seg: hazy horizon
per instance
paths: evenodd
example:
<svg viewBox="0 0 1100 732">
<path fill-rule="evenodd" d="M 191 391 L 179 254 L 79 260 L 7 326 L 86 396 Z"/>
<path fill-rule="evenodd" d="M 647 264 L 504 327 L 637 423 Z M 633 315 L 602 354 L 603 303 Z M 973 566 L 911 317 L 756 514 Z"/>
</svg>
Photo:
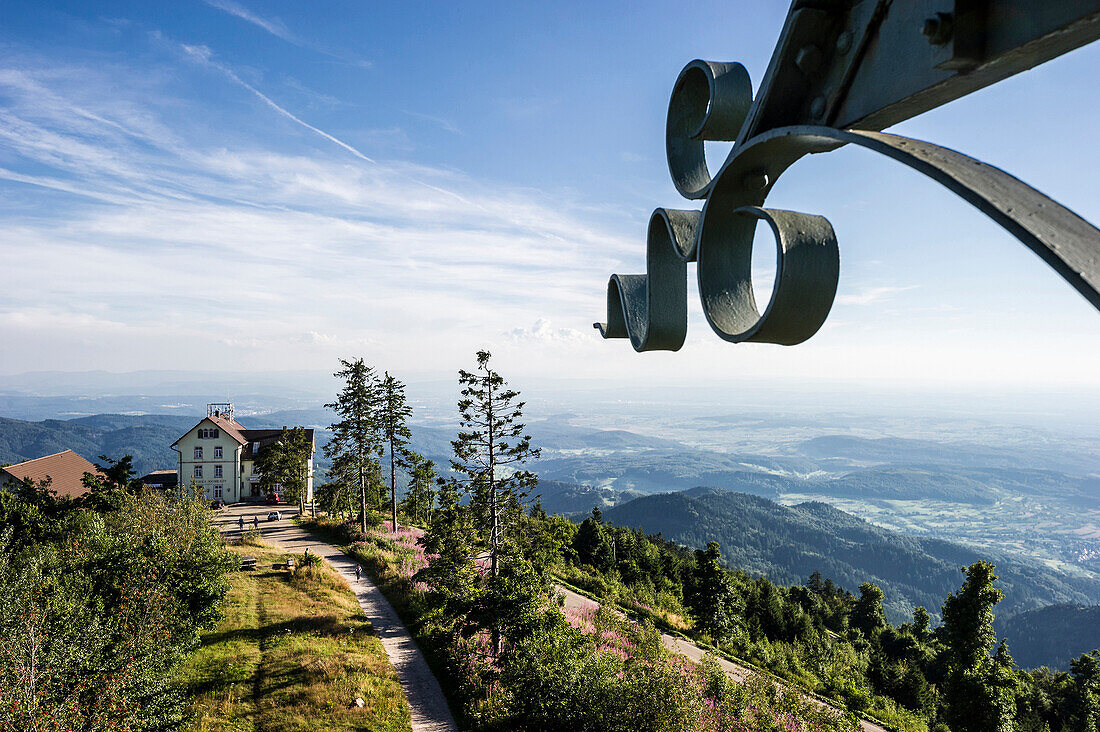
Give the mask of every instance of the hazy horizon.
<svg viewBox="0 0 1100 732">
<path fill-rule="evenodd" d="M 178 6 L 123 0 L 106 13 L 98 3 L 11 1 L 0 26 L 0 247 L 7 266 L 0 282 L 0 372 L 9 374 L 56 369 L 330 370 L 339 356 L 362 355 L 373 365 L 407 375 L 431 365 L 445 375 L 469 364 L 474 349 L 488 347 L 513 380 L 564 375 L 658 385 L 717 384 L 758 377 L 805 381 L 822 378 L 908 382 L 1100 385 L 1100 316 L 1083 298 L 1010 235 L 932 181 L 863 150 L 845 149 L 803 160 L 777 182 L 768 205 L 828 216 L 839 235 L 841 283 L 831 316 L 817 336 L 797 347 L 723 343 L 708 329 L 689 281 L 689 335 L 682 352 L 637 355 L 625 341 L 602 342 L 590 324 L 603 319 L 607 276 L 644 271 L 646 221 L 654 207 L 686 207 L 671 185 L 664 158 L 664 122 L 671 86 L 683 65 L 695 58 L 742 61 L 758 87 L 787 10 L 781 2 L 705 3 L 675 14 L 653 1 L 621 9 L 582 2 L 476 8 L 399 5 L 366 9 L 321 4 L 193 2 Z M 1093 81 L 1100 45 L 1092 44 L 898 126 L 893 131 L 945 145 L 1006 169 L 1093 221 L 1100 220 L 1100 152 L 1088 123 L 1100 103 Z M 774 268 L 774 244 L 762 233 L 754 270 L 762 284 Z"/>
</svg>

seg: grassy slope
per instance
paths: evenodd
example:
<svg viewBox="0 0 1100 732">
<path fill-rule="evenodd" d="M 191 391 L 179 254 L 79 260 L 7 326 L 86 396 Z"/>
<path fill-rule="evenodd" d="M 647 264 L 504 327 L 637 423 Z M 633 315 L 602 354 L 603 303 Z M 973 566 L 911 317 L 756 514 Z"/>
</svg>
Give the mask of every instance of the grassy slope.
<svg viewBox="0 0 1100 732">
<path fill-rule="evenodd" d="M 216 629 L 203 636 L 201 646 L 182 672 L 180 684 L 193 699 L 190 731 L 218 730 L 275 732 L 336 730 L 409 731 L 409 707 L 383 648 L 346 584 L 324 565 L 298 571 L 293 575 L 272 567 L 285 561 L 288 554 L 269 547 L 233 547 L 235 552 L 257 557 L 259 570 L 232 574 L 232 586 L 223 606 L 225 617 Z M 366 700 L 362 710 L 351 705 L 357 696 Z"/>
</svg>

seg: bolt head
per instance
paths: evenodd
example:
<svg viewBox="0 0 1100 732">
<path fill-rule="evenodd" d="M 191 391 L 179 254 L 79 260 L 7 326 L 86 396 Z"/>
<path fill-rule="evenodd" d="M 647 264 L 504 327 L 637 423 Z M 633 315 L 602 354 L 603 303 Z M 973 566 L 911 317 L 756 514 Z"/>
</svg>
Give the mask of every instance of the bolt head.
<svg viewBox="0 0 1100 732">
<path fill-rule="evenodd" d="M 797 54 L 795 60 L 796 65 L 805 75 L 815 75 L 823 68 L 825 61 L 824 55 L 818 47 L 814 45 L 809 45 L 800 49 Z"/>
<path fill-rule="evenodd" d="M 811 103 L 810 110 L 811 114 L 814 119 L 819 119 L 824 115 L 825 107 L 825 99 L 821 95 L 813 99 Z"/>
<path fill-rule="evenodd" d="M 922 26 L 922 34 L 928 38 L 929 43 L 936 45 L 944 45 L 950 40 L 953 34 L 953 29 L 954 19 L 951 13 L 938 12 L 936 15 L 925 20 Z"/>
<path fill-rule="evenodd" d="M 853 35 L 851 31 L 843 31 L 838 37 L 836 43 L 836 49 L 838 53 L 845 54 L 852 49 Z"/>
</svg>

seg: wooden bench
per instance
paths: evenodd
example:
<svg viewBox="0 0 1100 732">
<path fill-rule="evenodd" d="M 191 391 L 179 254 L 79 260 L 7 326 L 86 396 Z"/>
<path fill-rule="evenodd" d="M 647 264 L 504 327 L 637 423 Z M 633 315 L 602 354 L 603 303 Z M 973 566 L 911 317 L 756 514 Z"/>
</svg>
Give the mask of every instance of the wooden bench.
<svg viewBox="0 0 1100 732">
<path fill-rule="evenodd" d="M 257 561 L 255 557 L 249 556 L 241 557 L 240 568 L 242 571 L 247 570 L 255 570 Z"/>
</svg>

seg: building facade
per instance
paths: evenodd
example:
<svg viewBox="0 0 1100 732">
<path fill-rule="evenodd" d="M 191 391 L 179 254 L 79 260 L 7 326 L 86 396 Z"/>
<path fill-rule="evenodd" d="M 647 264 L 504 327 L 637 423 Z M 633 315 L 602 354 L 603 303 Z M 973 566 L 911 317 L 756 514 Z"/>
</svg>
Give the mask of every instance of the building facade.
<svg viewBox="0 0 1100 732">
<path fill-rule="evenodd" d="M 178 454 L 178 485 L 182 488 L 195 486 L 207 500 L 221 500 L 227 503 L 243 501 L 263 501 L 266 497 L 260 489 L 260 475 L 256 468 L 256 460 L 262 451 L 277 441 L 282 433 L 282 429 L 246 429 L 234 419 L 232 403 L 208 404 L 207 416 L 174 443 L 172 447 Z M 306 430 L 311 447 L 306 464 L 306 503 L 311 502 L 313 497 L 313 454 L 315 450 L 313 429 Z"/>
</svg>

